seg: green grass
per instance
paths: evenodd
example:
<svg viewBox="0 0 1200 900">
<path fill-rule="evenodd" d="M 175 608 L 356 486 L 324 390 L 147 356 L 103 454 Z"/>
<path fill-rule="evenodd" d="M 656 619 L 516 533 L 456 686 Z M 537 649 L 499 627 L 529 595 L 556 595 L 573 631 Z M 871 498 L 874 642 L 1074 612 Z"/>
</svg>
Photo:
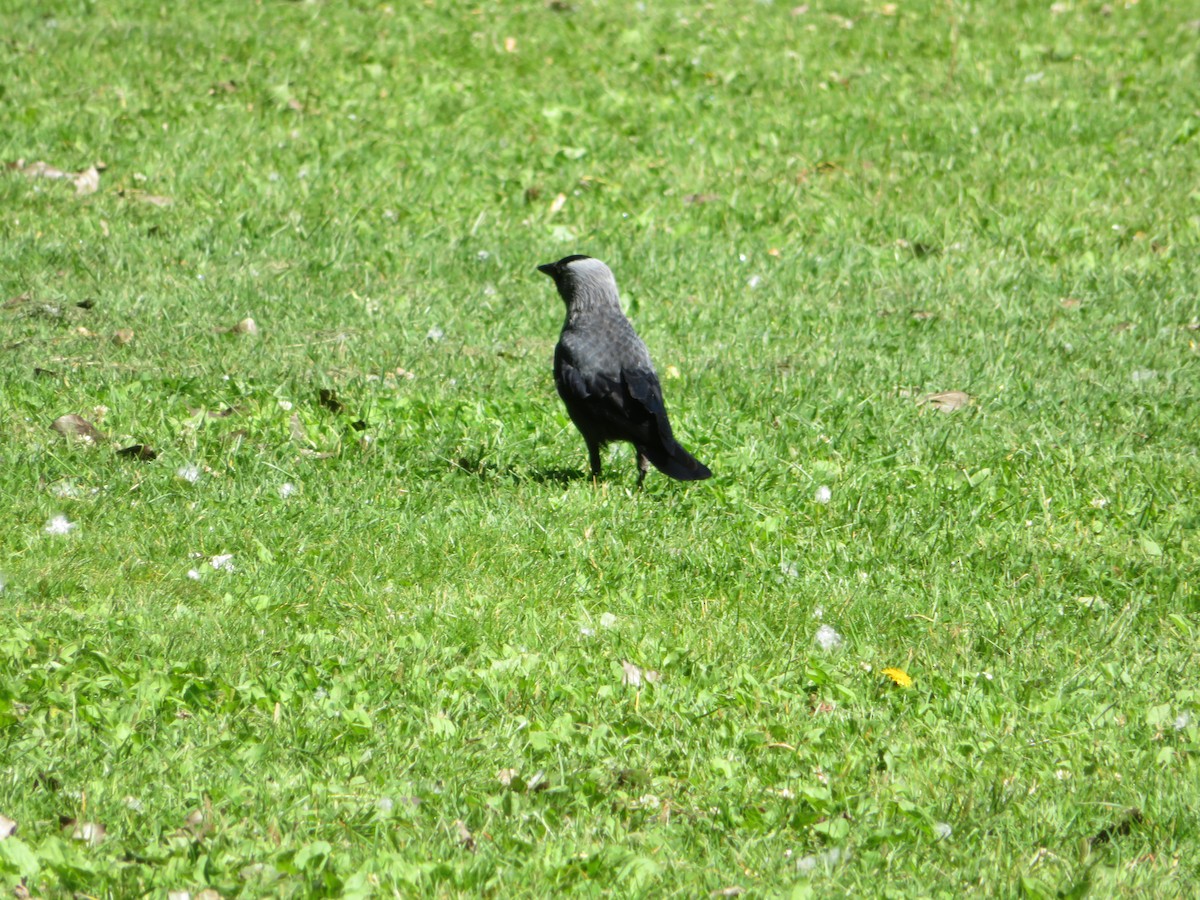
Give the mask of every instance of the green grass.
<svg viewBox="0 0 1200 900">
<path fill-rule="evenodd" d="M 73 173 L 103 160 L 99 192 L 77 198 L 71 183 L 0 170 L 0 304 L 0 362 L 0 814 L 18 825 L 0 844 L 0 885 L 42 896 L 288 895 L 699 896 L 737 886 L 748 896 L 1187 896 L 1200 875 L 1200 461 L 1200 37 L 1185 4 L 809 3 L 599 3 L 264 3 L 0 2 L 0 162 L 43 161 Z M 652 474 L 639 494 L 629 447 L 611 449 L 600 486 L 583 477 L 587 454 L 554 393 L 549 366 L 562 303 L 534 266 L 577 251 L 607 260 L 659 368 L 678 434 L 717 476 L 689 486 Z M 109 439 L 90 446 L 49 429 L 69 412 L 91 420 Z M 916 401 L 948 389 L 970 393 L 970 406 L 948 414 Z M 159 453 L 144 463 L 114 452 L 137 442 Z M 913 676 L 906 690 L 880 676 L 891 665 Z M 824 623 L 843 639 L 827 651 L 814 638 Z M 106 837 L 93 845 L 72 835 L 98 823 Z M 60 514 L 76 526 L 63 536 L 44 530 Z M 644 670 L 641 686 L 623 683 L 626 662 Z M 258 335 L 228 332 L 249 315 Z"/>
</svg>

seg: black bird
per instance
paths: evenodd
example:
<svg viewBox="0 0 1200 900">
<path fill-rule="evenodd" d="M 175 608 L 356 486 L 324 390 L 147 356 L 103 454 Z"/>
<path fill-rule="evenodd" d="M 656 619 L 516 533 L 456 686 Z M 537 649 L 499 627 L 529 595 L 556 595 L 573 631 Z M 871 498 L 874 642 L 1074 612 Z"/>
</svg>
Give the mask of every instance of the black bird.
<svg viewBox="0 0 1200 900">
<path fill-rule="evenodd" d="M 660 383 L 646 348 L 621 309 L 615 278 L 606 264 L 585 255 L 573 255 L 537 268 L 552 278 L 566 305 L 566 316 L 554 358 L 554 382 L 572 420 L 586 441 L 593 479 L 601 475 L 600 448 L 611 440 L 631 442 L 637 450 L 639 475 L 637 483 L 640 487 L 651 465 L 675 479 L 687 481 L 706 479 L 713 473 L 691 455 L 674 438 L 664 404 Z"/>
</svg>

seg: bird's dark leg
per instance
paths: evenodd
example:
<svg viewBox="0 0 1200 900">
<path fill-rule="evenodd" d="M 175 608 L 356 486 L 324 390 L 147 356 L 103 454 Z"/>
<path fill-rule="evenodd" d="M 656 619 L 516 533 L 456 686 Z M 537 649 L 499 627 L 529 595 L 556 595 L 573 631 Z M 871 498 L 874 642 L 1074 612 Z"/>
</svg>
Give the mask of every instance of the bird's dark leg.
<svg viewBox="0 0 1200 900">
<path fill-rule="evenodd" d="M 638 469 L 639 471 L 637 482 L 637 488 L 641 490 L 646 475 L 650 470 L 652 465 L 647 456 L 638 449 L 637 456 Z"/>
<path fill-rule="evenodd" d="M 600 455 L 600 446 L 599 442 L 587 441 L 591 474 L 594 482 L 599 480 L 602 471 Z"/>
</svg>

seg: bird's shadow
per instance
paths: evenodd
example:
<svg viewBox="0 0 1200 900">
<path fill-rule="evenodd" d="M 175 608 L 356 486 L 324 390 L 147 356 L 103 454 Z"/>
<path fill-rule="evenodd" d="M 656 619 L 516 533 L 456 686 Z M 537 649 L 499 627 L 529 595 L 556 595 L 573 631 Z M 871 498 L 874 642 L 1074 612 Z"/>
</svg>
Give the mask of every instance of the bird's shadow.
<svg viewBox="0 0 1200 900">
<path fill-rule="evenodd" d="M 590 480 L 591 475 L 580 469 L 550 468 L 541 468 L 510 464 L 498 465 L 485 459 L 466 457 L 461 457 L 453 463 L 456 469 L 484 481 L 507 480 L 515 482 L 529 481 L 539 484 L 551 483 L 566 486 L 575 481 Z"/>
</svg>

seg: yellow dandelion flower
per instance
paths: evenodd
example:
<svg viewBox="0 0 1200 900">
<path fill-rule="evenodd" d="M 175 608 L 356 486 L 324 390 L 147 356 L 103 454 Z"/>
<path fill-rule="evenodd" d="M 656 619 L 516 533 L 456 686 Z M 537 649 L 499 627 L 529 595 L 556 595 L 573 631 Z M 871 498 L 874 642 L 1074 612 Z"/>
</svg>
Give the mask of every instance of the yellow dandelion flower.
<svg viewBox="0 0 1200 900">
<path fill-rule="evenodd" d="M 913 683 L 913 679 L 902 669 L 895 667 L 889 667 L 881 670 L 881 673 L 898 686 L 906 688 L 911 687 Z"/>
</svg>

